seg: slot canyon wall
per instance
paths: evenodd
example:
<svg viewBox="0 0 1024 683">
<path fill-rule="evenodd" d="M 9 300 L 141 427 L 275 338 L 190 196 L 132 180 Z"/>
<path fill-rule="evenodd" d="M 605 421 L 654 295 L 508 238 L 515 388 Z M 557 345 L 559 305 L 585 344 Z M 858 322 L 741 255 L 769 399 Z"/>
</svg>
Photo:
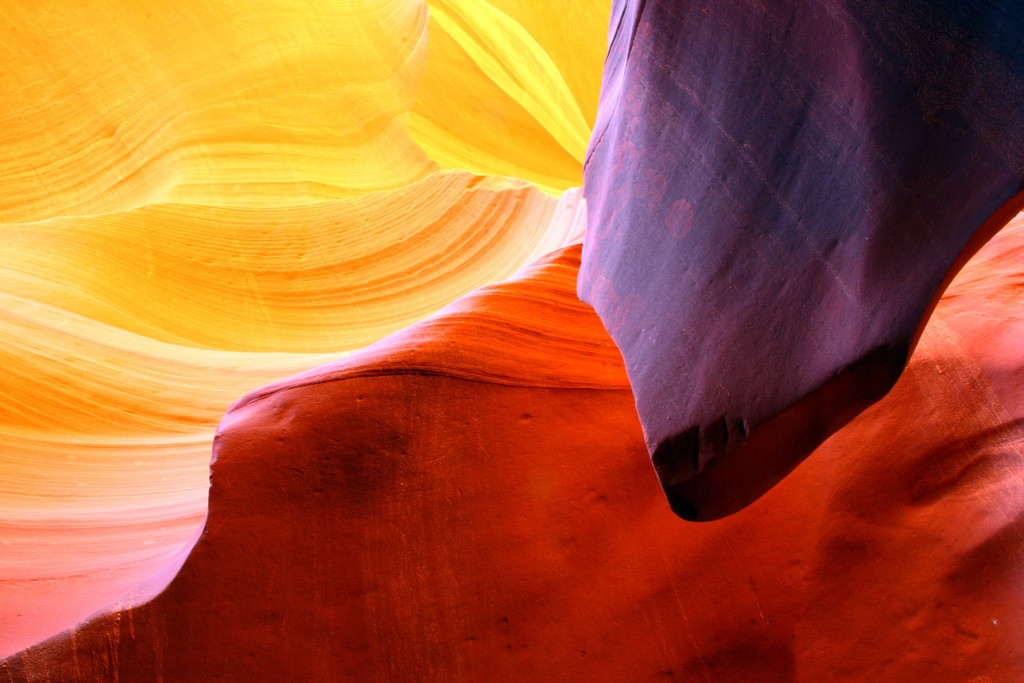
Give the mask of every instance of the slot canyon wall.
<svg viewBox="0 0 1024 683">
<path fill-rule="evenodd" d="M 0 175 L 0 353 L 5 400 L 0 412 L 0 681 L 848 681 L 996 682 L 1024 680 L 1024 214 L 1019 215 L 1024 143 L 1024 13 L 1005 5 L 965 10 L 941 3 L 772 5 L 510 0 L 368 0 L 141 5 L 111 0 L 84 8 L 70 2 L 0 8 L 7 39 Z"/>
</svg>

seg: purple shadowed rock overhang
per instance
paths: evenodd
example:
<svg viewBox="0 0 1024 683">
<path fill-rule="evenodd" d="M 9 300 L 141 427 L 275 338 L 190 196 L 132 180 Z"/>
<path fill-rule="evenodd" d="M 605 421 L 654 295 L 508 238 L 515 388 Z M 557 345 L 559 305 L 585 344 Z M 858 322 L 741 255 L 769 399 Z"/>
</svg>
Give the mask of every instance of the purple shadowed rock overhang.
<svg viewBox="0 0 1024 683">
<path fill-rule="evenodd" d="M 938 296 L 964 261 L 1022 207 L 1024 164 L 1024 8 L 1015 2 L 903 1 L 857 0 L 699 3 L 664 0 L 615 0 L 598 119 L 584 171 L 589 220 L 578 292 L 594 308 L 623 354 L 652 461 L 674 511 L 688 520 L 715 519 L 743 508 L 778 482 L 832 433 L 888 391 L 899 375 Z"/>
</svg>

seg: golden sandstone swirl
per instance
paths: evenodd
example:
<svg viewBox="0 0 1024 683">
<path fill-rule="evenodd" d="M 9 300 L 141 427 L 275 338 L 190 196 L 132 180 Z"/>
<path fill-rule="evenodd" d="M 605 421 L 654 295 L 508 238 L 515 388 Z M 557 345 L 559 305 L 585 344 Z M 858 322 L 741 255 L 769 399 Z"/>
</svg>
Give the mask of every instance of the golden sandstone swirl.
<svg viewBox="0 0 1024 683">
<path fill-rule="evenodd" d="M 745 514 L 700 526 L 684 525 L 669 512 L 650 468 L 618 351 L 574 291 L 579 247 L 585 213 L 578 189 L 604 55 L 608 2 L 555 0 L 269 0 L 194 2 L 18 1 L 0 5 L 0 386 L 0 660 L 64 630 L 64 639 L 29 650 L 0 664 L 3 680 L 75 680 L 77 671 L 134 672 L 125 651 L 184 680 L 244 674 L 251 635 L 279 628 L 296 642 L 264 653 L 287 669 L 339 677 L 323 654 L 323 632 L 369 681 L 387 666 L 394 680 L 548 680 L 560 666 L 572 681 L 665 678 L 759 680 L 769 670 L 788 680 L 999 680 L 1019 669 L 1022 510 L 1021 465 L 1024 217 L 1018 217 L 967 266 L 944 297 L 899 385 Z M 170 591 L 135 611 L 171 581 L 194 545 L 206 515 L 213 432 L 230 404 L 246 394 L 224 421 L 213 499 L 222 512 Z M 318 453 L 301 447 L 338 434 L 353 457 L 324 480 L 352 488 L 316 491 Z M 307 515 L 323 492 L 333 497 L 332 515 Z M 343 638 L 316 627 L 352 621 Z M 277 604 L 306 621 L 274 621 Z M 399 465 L 399 476 L 376 463 L 381 452 Z M 66 631 L 89 616 L 113 611 L 90 625 Z M 283 440 L 289 430 L 317 438 Z"/>
<path fill-rule="evenodd" d="M 478 286 L 509 277 L 525 264 L 582 236 L 581 164 L 596 105 L 608 10 L 603 2 L 357 0 L 153 3 L 58 1 L 45 3 L 14 2 L 0 8 L 2 79 L 0 118 L 0 371 L 5 396 L 0 415 L 0 656 L 8 655 L 113 604 L 135 604 L 163 588 L 183 561 L 205 516 L 210 448 L 215 426 L 231 401 L 264 384 L 338 358 L 429 315 Z"/>
</svg>

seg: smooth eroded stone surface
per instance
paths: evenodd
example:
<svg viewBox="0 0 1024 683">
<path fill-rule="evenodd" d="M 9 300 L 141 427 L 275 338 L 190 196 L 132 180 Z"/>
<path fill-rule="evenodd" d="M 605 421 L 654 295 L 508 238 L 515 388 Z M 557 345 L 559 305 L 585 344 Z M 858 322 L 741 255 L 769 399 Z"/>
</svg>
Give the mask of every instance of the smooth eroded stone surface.
<svg viewBox="0 0 1024 683">
<path fill-rule="evenodd" d="M 584 172 L 590 222 L 578 292 L 594 306 L 624 356 L 649 451 L 673 509 L 687 519 L 712 519 L 740 509 L 786 475 L 825 438 L 889 389 L 901 371 L 937 293 L 962 259 L 1020 208 L 1024 158 L 1024 14 L 1012 3 L 838 1 L 822 3 L 741 1 L 721 4 L 618 0 L 613 5 L 610 45 L 596 127 Z"/>
<path fill-rule="evenodd" d="M 580 249 L 574 246 L 543 260 L 511 282 L 484 288 L 432 318 L 347 359 L 266 387 L 235 403 L 218 430 L 207 530 L 171 588 L 147 605 L 105 616 L 0 663 L 0 680 L 329 681 L 769 681 L 1014 681 L 1024 673 L 1024 581 L 1021 405 L 1002 399 L 1021 379 L 1024 365 L 993 364 L 966 343 L 973 301 L 979 316 L 1012 317 L 1024 226 L 1021 222 L 949 291 L 955 316 L 940 305 L 902 378 L 890 394 L 825 443 L 817 454 L 751 507 L 720 521 L 693 526 L 670 512 L 649 465 L 623 365 L 595 315 L 573 296 Z"/>
<path fill-rule="evenodd" d="M 300 206 L 257 209 L 164 203 L 98 216 L 61 217 L 38 223 L 0 225 L 7 243 L 0 257 L 0 290 L 30 301 L 77 314 L 119 330 L 182 346 L 233 351 L 307 353 L 341 352 L 358 349 L 431 314 L 483 283 L 501 281 L 541 254 L 580 237 L 572 232 L 583 222 L 570 218 L 580 205 L 578 188 L 558 200 L 523 182 L 454 172 L 438 172 L 398 190 Z"/>
<path fill-rule="evenodd" d="M 60 218 L 38 224 L 1 226 L 8 241 L 0 259 L 0 376 L 6 396 L 0 410 L 0 657 L 61 631 L 110 604 L 143 601 L 165 586 L 192 544 L 205 516 L 210 448 L 216 424 L 231 401 L 268 382 L 322 364 L 429 314 L 473 287 L 508 276 L 515 265 L 580 237 L 584 212 L 576 191 L 555 200 L 524 184 L 445 172 L 400 191 L 298 208 L 249 210 L 162 204 L 99 217 Z"/>
<path fill-rule="evenodd" d="M 194 544 L 206 516 L 210 452 L 217 423 L 234 400 L 259 387 L 344 356 L 424 318 L 479 286 L 507 278 L 544 253 L 579 240 L 585 220 L 579 189 L 552 191 L 581 182 L 583 149 L 596 108 L 607 9 L 600 0 L 579 4 L 571 36 L 565 19 L 545 21 L 552 4 L 531 0 L 438 2 L 432 15 L 424 0 L 274 0 L 163 2 L 53 0 L 0 5 L 0 316 L 0 657 L 6 657 L 95 615 L 144 602 L 165 588 Z M 493 152 L 474 167 L 483 174 L 503 169 L 515 179 L 453 170 L 482 146 Z"/>
</svg>

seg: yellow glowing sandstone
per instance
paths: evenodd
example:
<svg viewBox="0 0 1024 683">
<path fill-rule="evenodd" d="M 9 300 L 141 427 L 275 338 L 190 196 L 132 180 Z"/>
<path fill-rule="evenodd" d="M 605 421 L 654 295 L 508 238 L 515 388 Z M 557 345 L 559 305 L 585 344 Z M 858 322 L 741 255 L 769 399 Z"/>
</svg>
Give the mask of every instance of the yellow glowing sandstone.
<svg viewBox="0 0 1024 683">
<path fill-rule="evenodd" d="M 6 399 L 0 407 L 0 656 L 30 645 L 111 604 L 142 601 L 173 578 L 205 514 L 210 444 L 217 421 L 231 402 L 253 388 L 343 355 L 429 314 L 478 285 L 504 278 L 534 258 L 581 236 L 583 214 L 577 191 L 560 192 L 580 183 L 582 157 L 595 108 L 607 19 L 606 3 L 443 1 L 428 5 L 417 0 L 147 2 L 58 0 L 50 3 L 6 2 L 0 9 L 4 35 L 0 57 L 0 376 Z"/>
</svg>

